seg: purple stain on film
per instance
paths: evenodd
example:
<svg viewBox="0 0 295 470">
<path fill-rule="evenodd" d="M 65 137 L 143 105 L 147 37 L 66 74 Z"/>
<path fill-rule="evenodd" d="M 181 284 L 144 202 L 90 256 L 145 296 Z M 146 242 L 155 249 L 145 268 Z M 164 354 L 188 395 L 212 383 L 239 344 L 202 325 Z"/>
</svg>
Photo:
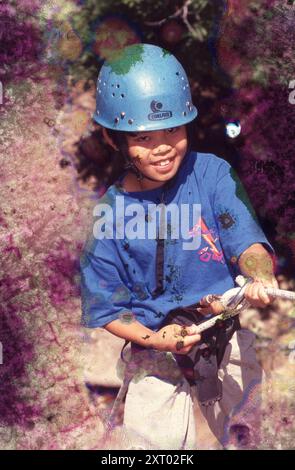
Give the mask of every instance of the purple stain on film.
<svg viewBox="0 0 295 470">
<path fill-rule="evenodd" d="M 245 1 L 238 2 L 232 0 L 227 2 L 227 9 L 221 22 L 222 27 L 218 32 L 218 47 L 215 55 L 222 74 L 227 75 L 227 79 L 231 81 L 231 94 L 220 102 L 221 113 L 226 122 L 233 116 L 239 116 L 242 133 L 241 138 L 237 139 L 239 154 L 238 170 L 254 208 L 266 224 L 271 224 L 271 236 L 280 243 L 290 244 L 290 235 L 295 229 L 294 197 L 295 187 L 292 169 L 294 165 L 293 150 L 293 131 L 295 124 L 295 106 L 289 101 L 289 85 L 294 76 L 294 56 L 292 48 L 295 39 L 294 12 L 290 3 L 273 0 L 264 0 L 258 4 Z M 239 126 L 231 129 L 234 135 L 239 131 Z"/>
<path fill-rule="evenodd" d="M 78 296 L 80 289 L 78 283 L 77 285 L 76 277 L 79 272 L 79 261 L 75 252 L 68 247 L 62 240 L 58 246 L 47 255 L 45 259 L 45 269 L 46 267 L 45 281 L 46 287 L 52 304 L 56 306 L 60 305 L 67 301 L 69 297 Z"/>
<path fill-rule="evenodd" d="M 24 15 L 20 17 L 20 10 L 9 5 L 0 5 L 0 40 L 2 45 L 0 53 L 0 63 L 5 64 L 5 68 L 0 67 L 0 79 L 6 82 L 13 80 L 22 80 L 31 76 L 35 72 L 39 71 L 40 67 L 38 60 L 38 55 L 42 47 L 40 29 L 34 15 L 41 3 L 32 1 L 23 3 L 22 8 Z"/>
<path fill-rule="evenodd" d="M 38 417 L 41 412 L 36 400 L 37 396 L 37 392 L 32 389 L 28 390 L 30 383 L 27 371 L 27 366 L 34 360 L 34 348 L 30 339 L 26 338 L 26 334 L 23 322 L 19 311 L 24 309 L 12 300 L 17 293 L 17 285 L 22 281 L 18 279 L 13 279 L 8 276 L 0 279 L 0 293 L 1 297 L 0 316 L 0 338 L 2 346 L 2 363 L 0 366 L 0 425 L 5 426 L 10 426 L 17 425 L 23 427 L 27 427 L 30 422 L 32 427 L 33 419 Z"/>
<path fill-rule="evenodd" d="M 246 446 L 250 444 L 250 430 L 248 426 L 241 424 L 236 424 L 231 426 L 229 431 L 230 435 L 232 435 L 235 441 L 238 446 Z"/>
<path fill-rule="evenodd" d="M 0 366 L 0 441 L 4 428 L 15 426 L 22 428 L 16 439 L 16 446 L 56 449 L 81 447 L 93 448 L 100 432 L 100 416 L 89 410 L 79 387 L 72 384 L 75 377 L 77 354 L 74 331 L 80 319 L 78 275 L 79 271 L 78 254 L 83 246 L 71 238 L 80 237 L 75 219 L 70 227 L 69 242 L 60 242 L 65 225 L 61 214 L 54 220 L 54 215 L 64 203 L 63 190 L 68 173 L 72 172 L 74 184 L 69 198 L 82 200 L 84 194 L 95 199 L 105 191 L 111 165 L 117 166 L 118 161 L 113 159 L 104 167 L 104 153 L 99 133 L 80 139 L 82 157 L 78 171 L 74 145 L 66 145 L 70 130 L 75 143 L 81 137 L 84 127 L 78 125 L 71 131 L 65 113 L 57 114 L 67 100 L 70 117 L 80 99 L 90 111 L 95 90 L 89 91 L 79 75 L 75 86 L 67 81 L 70 69 L 84 57 L 86 36 L 76 34 L 64 11 L 59 11 L 66 21 L 59 24 L 54 6 L 46 2 L 53 21 L 43 17 L 43 1 L 24 0 L 0 6 L 0 63 L 7 65 L 0 68 L 0 80 L 15 87 L 5 97 L 4 107 L 15 111 L 15 100 L 21 101 L 20 115 L 37 130 L 42 123 L 37 139 L 45 143 L 47 136 L 57 135 L 59 165 L 52 169 L 52 152 L 46 147 L 46 159 L 36 153 L 24 158 L 28 143 L 23 139 L 18 139 L 12 156 L 23 158 L 18 173 L 7 165 L 0 175 L 1 183 L 9 179 L 18 184 L 17 178 L 24 168 L 25 198 L 22 215 L 16 206 L 10 211 L 22 225 L 17 236 L 5 235 L 6 244 L 1 250 L 0 301 L 0 339 L 3 351 L 3 362 Z M 241 151 L 239 166 L 251 199 L 258 210 L 263 209 L 267 217 L 275 223 L 278 237 L 288 236 L 290 250 L 295 254 L 294 215 L 295 188 L 292 174 L 293 158 L 292 130 L 294 126 L 294 106 L 289 99 L 294 62 L 292 47 L 294 35 L 294 21 L 286 9 L 287 2 L 260 1 L 259 11 L 252 11 L 256 2 L 228 1 L 227 19 L 230 28 L 221 28 L 222 36 L 220 43 L 223 66 L 231 78 L 234 92 L 224 104 L 223 117 L 226 123 L 238 116 L 242 132 L 240 137 L 230 142 L 232 146 L 238 144 Z M 257 403 L 255 386 L 236 411 L 237 419 L 229 423 L 225 440 L 246 447 L 258 439 L 256 422 L 249 422 L 249 416 L 257 417 Z M 101 58 L 104 45 L 111 55 L 120 42 L 125 40 L 121 28 L 109 29 L 110 23 L 99 23 L 95 21 L 88 27 L 89 52 Z M 171 286 L 171 300 L 180 302 L 185 295 L 177 267 L 170 259 L 166 280 Z M 38 225 L 43 219 L 42 196 L 56 195 L 56 209 L 39 230 Z M 238 222 L 230 212 L 222 209 L 220 222 L 224 229 L 233 229 Z M 91 191 L 79 185 L 90 175 L 95 175 L 101 184 L 99 190 Z M 279 431 L 291 426 L 289 408 L 281 408 Z M 7 234 L 12 227 L 12 216 L 4 211 L 0 216 L 1 229 Z M 128 292 L 121 288 L 113 293 L 114 302 L 128 301 Z M 132 292 L 141 301 L 147 296 L 143 285 L 136 283 Z M 128 310 L 119 318 L 127 324 L 136 319 Z M 142 377 L 151 365 L 147 360 L 137 377 Z M 207 259 L 216 260 L 209 249 L 201 254 Z M 83 159 L 90 158 L 92 172 L 88 173 Z M 105 299 L 95 297 L 89 309 Z M 35 85 L 41 85 L 38 98 L 34 94 Z M 37 105 L 35 115 L 30 113 L 31 103 Z M 12 202 L 21 194 L 9 192 Z M 164 315 L 160 310 L 153 315 L 160 320 Z M 59 49 L 56 55 L 49 49 L 56 45 Z M 231 130 L 234 136 L 240 129 L 236 125 Z M 38 168 L 34 177 L 30 173 L 34 165 Z M 50 221 L 54 223 L 54 231 L 48 232 Z M 166 363 L 156 365 L 162 373 Z M 137 277 L 130 264 L 128 273 Z M 36 192 L 29 188 L 32 181 L 36 187 Z M 42 192 L 40 177 L 47 190 Z M 43 181 L 42 174 L 53 173 Z M 32 215 L 32 226 L 25 227 Z M 77 5 L 90 4 L 76 0 Z M 21 127 L 13 124 L 14 128 L 21 132 Z M 126 259 L 130 250 L 126 243 Z M 73 51 L 69 44 L 77 44 Z M 100 287 L 107 287 L 101 279 Z M 104 44 L 104 32 L 108 42 Z M 91 439 L 92 431 L 96 437 Z"/>
</svg>

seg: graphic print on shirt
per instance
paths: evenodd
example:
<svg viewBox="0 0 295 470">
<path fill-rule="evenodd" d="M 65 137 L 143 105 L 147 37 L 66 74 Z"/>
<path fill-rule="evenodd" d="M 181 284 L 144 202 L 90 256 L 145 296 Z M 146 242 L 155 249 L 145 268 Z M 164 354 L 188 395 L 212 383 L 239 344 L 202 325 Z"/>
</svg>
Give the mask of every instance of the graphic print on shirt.
<svg viewBox="0 0 295 470">
<path fill-rule="evenodd" d="M 205 241 L 206 245 L 198 250 L 197 252 L 199 256 L 200 261 L 208 263 L 208 262 L 213 261 L 218 262 L 224 264 L 225 262 L 223 252 L 217 248 L 216 243 L 219 239 L 219 238 L 216 234 L 214 229 L 209 229 L 206 224 L 203 218 L 201 217 L 191 230 L 190 233 L 192 236 L 200 231 L 201 231 L 201 238 Z"/>
</svg>

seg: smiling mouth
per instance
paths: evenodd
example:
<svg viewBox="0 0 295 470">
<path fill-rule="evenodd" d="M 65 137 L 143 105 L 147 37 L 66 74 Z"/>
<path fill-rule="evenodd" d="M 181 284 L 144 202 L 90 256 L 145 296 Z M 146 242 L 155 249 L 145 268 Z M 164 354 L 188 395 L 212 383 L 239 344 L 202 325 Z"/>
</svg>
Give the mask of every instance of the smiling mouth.
<svg viewBox="0 0 295 470">
<path fill-rule="evenodd" d="M 176 157 L 171 157 L 171 158 L 163 160 L 159 162 L 152 163 L 153 166 L 161 167 L 165 167 L 169 165 L 175 158 Z"/>
</svg>

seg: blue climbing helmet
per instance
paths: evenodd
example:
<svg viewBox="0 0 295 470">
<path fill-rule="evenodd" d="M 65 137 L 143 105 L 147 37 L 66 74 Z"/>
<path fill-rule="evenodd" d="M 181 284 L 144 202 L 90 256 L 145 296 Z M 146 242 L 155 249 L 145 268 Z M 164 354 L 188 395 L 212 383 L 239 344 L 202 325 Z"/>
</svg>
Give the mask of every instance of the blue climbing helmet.
<svg viewBox="0 0 295 470">
<path fill-rule="evenodd" d="M 176 58 L 166 50 L 157 46 L 149 44 L 134 44 L 118 51 L 111 60 L 106 61 L 101 68 L 97 81 L 96 110 L 93 117 L 96 122 L 106 128 L 114 130 L 131 132 L 160 130 L 185 125 L 197 117 L 197 110 L 192 101 L 188 78 L 182 66 Z"/>
</svg>

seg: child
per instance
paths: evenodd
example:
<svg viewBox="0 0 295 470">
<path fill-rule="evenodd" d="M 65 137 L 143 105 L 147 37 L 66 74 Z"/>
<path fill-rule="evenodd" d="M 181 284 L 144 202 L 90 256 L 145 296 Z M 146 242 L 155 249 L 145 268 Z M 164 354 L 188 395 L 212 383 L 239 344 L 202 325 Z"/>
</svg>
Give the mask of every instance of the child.
<svg viewBox="0 0 295 470">
<path fill-rule="evenodd" d="M 262 286 L 277 287 L 271 255 L 272 249 L 259 226 L 241 185 L 228 163 L 214 155 L 190 151 L 190 123 L 197 117 L 197 110 L 193 104 L 186 73 L 174 56 L 161 48 L 148 44 L 138 44 L 125 48 L 113 61 L 103 64 L 97 83 L 97 104 L 94 120 L 103 127 L 104 137 L 113 148 L 122 153 L 126 161 L 126 170 L 114 185 L 110 186 L 95 208 L 95 215 L 100 216 L 94 226 L 93 235 L 86 244 L 81 259 L 83 324 L 89 328 L 102 328 L 132 343 L 132 377 L 129 381 L 124 410 L 124 429 L 131 445 L 154 449 L 197 449 L 191 385 L 179 369 L 174 354 L 186 356 L 201 339 L 194 326 L 185 326 L 174 323 L 163 326 L 170 310 L 196 304 L 202 299 L 198 312 L 204 315 L 217 312 L 218 303 L 204 300 L 209 294 L 220 295 L 234 286 L 234 275 L 241 273 L 254 279 L 246 290 L 245 298 L 255 306 L 263 307 L 271 301 Z M 261 381 L 263 373 L 256 360 L 253 346 L 254 334 L 237 326 L 228 342 L 219 369 L 219 379 L 222 383 L 222 398 L 201 408 L 212 431 L 221 442 L 224 437 L 226 420 L 252 385 Z M 131 366 L 127 367 L 126 377 L 130 377 Z"/>
</svg>

